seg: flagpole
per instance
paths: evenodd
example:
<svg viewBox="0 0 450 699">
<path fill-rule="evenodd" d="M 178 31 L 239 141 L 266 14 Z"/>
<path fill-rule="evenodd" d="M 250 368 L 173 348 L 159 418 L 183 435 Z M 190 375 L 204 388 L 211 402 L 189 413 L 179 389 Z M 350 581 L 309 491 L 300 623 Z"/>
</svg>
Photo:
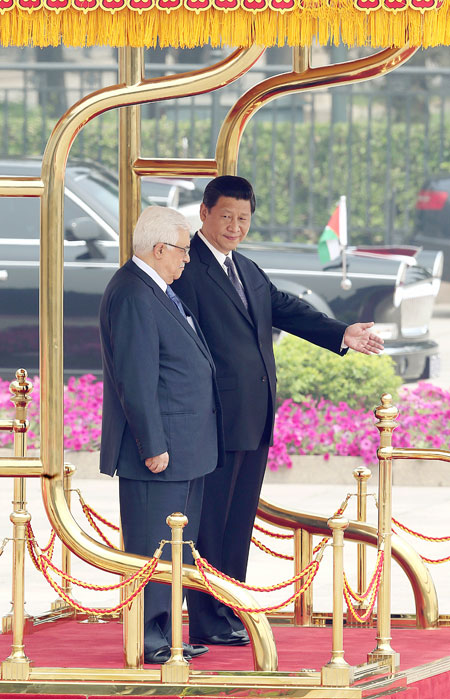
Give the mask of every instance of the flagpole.
<svg viewBox="0 0 450 699">
<path fill-rule="evenodd" d="M 352 284 L 351 280 L 347 278 L 347 246 L 348 242 L 347 227 L 347 219 L 346 196 L 342 195 L 339 201 L 339 240 L 341 248 L 342 260 L 342 273 L 341 288 L 344 290 L 348 290 L 351 288 Z"/>
</svg>

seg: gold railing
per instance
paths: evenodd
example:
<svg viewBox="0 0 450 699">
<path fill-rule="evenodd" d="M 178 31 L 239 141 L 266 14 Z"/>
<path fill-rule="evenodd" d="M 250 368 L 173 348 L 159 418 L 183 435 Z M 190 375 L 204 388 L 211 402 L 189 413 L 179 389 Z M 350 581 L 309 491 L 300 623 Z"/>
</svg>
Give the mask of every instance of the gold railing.
<svg viewBox="0 0 450 699">
<path fill-rule="evenodd" d="M 416 600 L 418 625 L 426 629 L 437 625 L 438 618 L 437 600 L 431 578 L 417 553 L 399 537 L 394 535 L 391 542 L 392 458 L 450 460 L 450 453 L 443 450 L 409 449 L 394 449 L 391 444 L 398 414 L 389 395 L 384 394 L 381 405 L 375 410 L 380 437 L 379 513 L 378 529 L 362 521 L 350 522 L 342 517 L 343 505 L 331 520 L 317 515 L 289 511 L 264 501 L 260 501 L 259 516 L 271 524 L 290 528 L 311 538 L 314 533 L 330 537 L 331 528 L 333 543 L 333 642 L 330 661 L 318 672 L 299 673 L 287 683 L 292 689 L 310 684 L 316 687 L 338 686 L 349 687 L 356 672 L 344 659 L 343 634 L 343 539 L 351 540 L 361 545 L 372 545 L 383 551 L 381 583 L 379 588 L 377 622 L 377 646 L 368 656 L 367 675 L 386 667 L 393 673 L 399 665 L 399 656 L 390 646 L 390 577 L 391 553 L 406 573 L 412 585 Z M 16 412 L 13 420 L 0 420 L 0 429 L 14 432 L 14 456 L 11 460 L 15 465 L 13 512 L 10 517 L 13 524 L 13 606 L 10 617 L 12 636 L 11 654 L 1 664 L 2 680 L 33 681 L 81 679 L 81 671 L 56 669 L 32 668 L 25 653 L 24 636 L 24 560 L 27 524 L 32 517 L 26 509 L 25 484 L 20 464 L 26 459 L 27 408 L 32 389 L 25 370 L 19 370 L 10 387 Z M 173 585 L 173 642 L 172 657 L 160 672 L 141 670 L 149 680 L 169 684 L 192 682 L 192 674 L 181 653 L 181 609 L 183 584 L 202 589 L 207 589 L 197 571 L 191 566 L 182 566 L 182 532 L 186 519 L 180 512 L 167 518 L 172 530 L 172 565 L 163 562 L 158 579 Z M 275 672 L 277 664 L 276 650 L 271 632 L 264 615 L 258 613 L 256 603 L 245 590 L 213 574 L 208 580 L 213 592 L 233 606 L 247 606 L 250 610 L 240 614 L 252 638 L 256 669 Z M 134 605 L 124 624 L 133 625 L 133 633 L 125 633 L 125 642 L 131 645 L 125 648 L 125 671 L 115 671 L 116 679 L 129 679 L 133 670 L 139 670 L 139 666 L 130 667 L 130 659 L 134 661 L 142 651 L 142 604 Z M 358 482 L 358 518 L 363 520 L 369 470 L 362 468 L 355 470 L 354 475 Z M 84 669 L 83 676 L 92 681 L 104 679 L 101 669 L 92 670 Z M 366 576 L 362 556 L 358 562 L 358 590 L 362 589 Z M 216 686 L 222 682 L 196 672 L 195 680 L 200 686 L 210 682 Z M 70 573 L 70 550 L 63 549 L 63 572 Z M 243 681 L 241 677 L 228 675 L 224 683 L 236 687 Z M 272 685 L 280 686 L 288 681 L 275 673 Z M 69 592 L 68 581 L 64 577 L 63 590 Z M 71 477 L 73 469 L 66 470 L 66 479 Z M 261 681 L 268 684 L 265 676 Z"/>
<path fill-rule="evenodd" d="M 431 576 L 420 555 L 401 537 L 391 532 L 392 474 L 392 459 L 430 459 L 450 462 L 450 452 L 443 450 L 405 448 L 396 448 L 391 445 L 393 431 L 397 425 L 398 410 L 392 403 L 391 395 L 385 394 L 382 398 L 382 404 L 374 411 L 378 421 L 376 425 L 380 433 L 380 447 L 378 451 L 380 481 L 378 494 L 379 512 L 378 527 L 365 522 L 367 490 L 367 479 L 371 472 L 363 467 L 353 472 L 357 482 L 358 520 L 351 520 L 344 534 L 345 539 L 358 544 L 358 558 L 357 567 L 359 592 L 365 587 L 365 545 L 377 547 L 382 538 L 385 544 L 385 557 L 384 588 L 381 595 L 381 604 L 384 609 L 384 617 L 388 616 L 386 609 L 390 609 L 390 557 L 394 559 L 405 573 L 411 585 L 415 601 L 417 629 L 436 628 L 439 622 L 438 600 Z M 312 535 L 328 535 L 327 517 L 310 513 L 290 510 L 261 499 L 258 510 L 258 517 L 264 522 L 293 530 L 297 540 L 307 541 L 303 547 L 294 546 L 294 570 L 306 565 L 310 558 L 302 556 L 302 550 L 313 551 Z M 294 623 L 307 626 L 314 624 L 312 600 L 301 600 L 293 615 Z M 380 638 L 385 639 L 390 633 L 384 625 L 379 630 Z M 381 609 L 379 605 L 377 623 L 381 623 L 379 618 Z"/>
</svg>

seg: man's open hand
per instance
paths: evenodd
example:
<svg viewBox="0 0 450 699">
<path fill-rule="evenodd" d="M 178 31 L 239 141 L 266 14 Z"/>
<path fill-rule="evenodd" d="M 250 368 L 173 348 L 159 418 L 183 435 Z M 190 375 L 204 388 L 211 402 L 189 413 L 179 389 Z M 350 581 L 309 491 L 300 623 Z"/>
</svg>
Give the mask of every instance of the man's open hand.
<svg viewBox="0 0 450 699">
<path fill-rule="evenodd" d="M 384 349 L 384 341 L 378 336 L 369 330 L 374 326 L 374 322 L 368 323 L 356 323 L 348 326 L 344 334 L 343 341 L 346 346 L 356 351 L 366 354 L 378 354 Z"/>
</svg>

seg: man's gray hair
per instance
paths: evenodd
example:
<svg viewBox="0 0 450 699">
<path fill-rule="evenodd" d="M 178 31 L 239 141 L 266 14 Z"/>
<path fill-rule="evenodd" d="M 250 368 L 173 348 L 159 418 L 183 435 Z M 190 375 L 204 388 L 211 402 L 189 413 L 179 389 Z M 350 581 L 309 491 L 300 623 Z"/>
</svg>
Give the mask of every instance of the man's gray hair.
<svg viewBox="0 0 450 699">
<path fill-rule="evenodd" d="M 133 235 L 133 251 L 137 254 L 146 254 L 152 250 L 157 243 L 162 242 L 176 244 L 180 233 L 180 229 L 182 229 L 190 231 L 190 225 L 186 218 L 180 213 L 168 207 L 150 206 L 143 210 L 137 222 Z"/>
</svg>

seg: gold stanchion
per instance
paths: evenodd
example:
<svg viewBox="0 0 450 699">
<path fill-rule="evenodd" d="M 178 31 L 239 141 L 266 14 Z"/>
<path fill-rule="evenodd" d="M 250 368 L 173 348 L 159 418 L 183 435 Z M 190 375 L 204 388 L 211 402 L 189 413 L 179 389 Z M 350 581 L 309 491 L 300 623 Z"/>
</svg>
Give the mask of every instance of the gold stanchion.
<svg viewBox="0 0 450 699">
<path fill-rule="evenodd" d="M 294 575 L 298 575 L 312 560 L 312 535 L 304 529 L 294 529 Z M 313 607 L 312 596 L 312 585 L 294 601 L 294 626 L 312 626 Z M 295 581 L 295 593 L 299 590 L 302 584 L 301 580 Z"/>
<path fill-rule="evenodd" d="M 144 662 L 144 592 L 142 591 L 133 599 L 132 603 L 124 608 L 123 618 L 124 665 L 126 669 L 142 669 Z M 140 582 L 139 576 L 136 581 L 127 585 L 124 589 L 124 594 L 128 594 L 133 592 L 135 588 L 139 586 Z"/>
<path fill-rule="evenodd" d="M 367 483 L 371 476 L 371 470 L 365 467 L 359 467 L 353 470 L 353 475 L 357 482 L 357 522 L 367 522 Z M 365 591 L 367 586 L 366 565 L 366 545 L 359 543 L 357 546 L 357 591 L 361 596 Z M 367 608 L 368 601 L 358 602 L 358 607 L 362 609 Z"/>
<path fill-rule="evenodd" d="M 332 640 L 332 651 L 331 660 L 322 668 L 321 675 L 322 686 L 348 686 L 353 679 L 353 668 L 344 660 L 343 639 L 343 575 L 344 571 L 343 562 L 344 530 L 349 526 L 349 521 L 341 515 L 328 520 L 328 526 L 332 529 L 333 535 L 333 617 Z"/>
<path fill-rule="evenodd" d="M 11 653 L 1 666 L 2 679 L 9 680 L 25 680 L 29 678 L 30 662 L 25 653 L 23 640 L 24 634 L 25 613 L 24 604 L 24 573 L 27 523 L 31 520 L 31 516 L 26 509 L 26 487 L 24 478 L 15 478 L 13 508 L 10 519 L 13 524 L 13 551 L 11 628 L 13 637 Z M 28 428 L 27 412 L 28 404 L 31 399 L 30 394 L 33 388 L 31 383 L 27 378 L 27 373 L 25 369 L 19 369 L 16 373 L 16 380 L 10 384 L 10 390 L 13 395 L 11 399 L 15 406 L 14 435 L 14 457 L 26 457 L 27 447 L 26 435 Z"/>
<path fill-rule="evenodd" d="M 64 463 L 64 490 L 69 511 L 71 508 L 71 500 L 72 478 L 77 469 L 72 463 Z M 62 543 L 61 560 L 61 568 L 64 574 L 71 576 L 71 551 Z M 51 611 L 69 610 L 76 614 L 72 607 L 67 604 L 64 599 L 60 598 L 51 603 Z M 61 586 L 65 594 L 72 597 L 72 584 L 64 575 L 61 582 Z"/>
<path fill-rule="evenodd" d="M 379 451 L 379 490 L 378 497 L 379 501 L 378 518 L 378 549 L 384 541 L 384 556 L 383 569 L 377 603 L 377 646 L 368 656 L 368 662 L 377 662 L 382 661 L 389 664 L 393 673 L 400 663 L 400 656 L 391 648 L 391 544 L 392 500 L 392 459 L 389 455 L 382 459 Z M 384 393 L 381 398 L 381 405 L 376 408 L 374 412 L 378 420 L 376 426 L 380 433 L 380 448 L 392 447 L 392 434 L 397 425 L 398 410 L 392 403 L 392 396 Z"/>
<path fill-rule="evenodd" d="M 171 605 L 172 617 L 172 638 L 171 657 L 161 668 L 161 678 L 162 682 L 179 682 L 186 683 L 189 679 L 189 663 L 185 660 L 183 655 L 182 634 L 182 599 L 183 595 L 182 586 L 182 564 L 183 542 L 183 529 L 188 522 L 187 517 L 181 513 L 174 513 L 167 518 L 167 522 L 172 531 L 172 601 Z"/>
</svg>

